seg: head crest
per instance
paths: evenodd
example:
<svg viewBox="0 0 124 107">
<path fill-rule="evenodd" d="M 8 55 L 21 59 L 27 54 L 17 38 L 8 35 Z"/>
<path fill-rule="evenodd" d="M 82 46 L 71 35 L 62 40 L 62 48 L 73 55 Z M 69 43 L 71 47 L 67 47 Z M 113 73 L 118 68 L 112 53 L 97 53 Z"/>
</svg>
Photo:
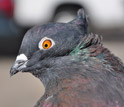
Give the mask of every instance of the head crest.
<svg viewBox="0 0 124 107">
<path fill-rule="evenodd" d="M 77 13 L 77 17 L 73 20 L 70 22 L 68 23 L 75 24 L 81 27 L 81 29 L 83 29 L 85 34 L 87 34 L 88 22 L 88 17 L 85 13 L 83 9 L 79 9 Z"/>
</svg>

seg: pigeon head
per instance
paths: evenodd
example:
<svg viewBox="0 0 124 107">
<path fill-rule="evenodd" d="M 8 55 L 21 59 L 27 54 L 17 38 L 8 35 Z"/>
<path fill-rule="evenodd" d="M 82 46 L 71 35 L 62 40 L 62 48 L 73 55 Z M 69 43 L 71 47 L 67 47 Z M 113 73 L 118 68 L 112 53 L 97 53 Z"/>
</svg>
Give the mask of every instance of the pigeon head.
<svg viewBox="0 0 124 107">
<path fill-rule="evenodd" d="M 50 59 L 66 56 L 68 56 L 71 51 L 77 46 L 81 39 L 82 38 L 86 35 L 86 30 L 85 28 L 87 24 L 83 21 L 85 20 L 86 21 L 84 14 L 81 10 L 78 14 L 77 18 L 72 21 L 68 23 L 51 23 L 39 26 L 34 27 L 27 32 L 24 37 L 20 48 L 19 53 L 17 57 L 15 62 L 10 71 L 10 74 L 13 75 L 20 71 L 23 72 L 30 72 L 32 73 L 39 69 L 43 69 L 48 68 L 53 65 L 53 63 L 49 63 Z M 83 30 L 81 29 L 84 28 Z"/>
</svg>

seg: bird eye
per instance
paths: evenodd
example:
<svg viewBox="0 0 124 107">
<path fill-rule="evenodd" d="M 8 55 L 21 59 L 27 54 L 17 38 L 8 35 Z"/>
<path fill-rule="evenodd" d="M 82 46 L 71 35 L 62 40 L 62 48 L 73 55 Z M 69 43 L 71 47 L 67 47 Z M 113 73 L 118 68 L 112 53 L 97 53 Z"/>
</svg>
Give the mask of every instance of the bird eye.
<svg viewBox="0 0 124 107">
<path fill-rule="evenodd" d="M 49 49 L 50 48 L 52 44 L 50 40 L 45 40 L 43 43 L 42 47 L 45 49 Z"/>
<path fill-rule="evenodd" d="M 39 43 L 39 47 L 38 45 L 39 49 L 43 50 L 44 49 L 48 49 L 54 46 L 55 44 L 55 42 L 50 38 L 44 37 L 44 39 L 43 37 Z"/>
</svg>

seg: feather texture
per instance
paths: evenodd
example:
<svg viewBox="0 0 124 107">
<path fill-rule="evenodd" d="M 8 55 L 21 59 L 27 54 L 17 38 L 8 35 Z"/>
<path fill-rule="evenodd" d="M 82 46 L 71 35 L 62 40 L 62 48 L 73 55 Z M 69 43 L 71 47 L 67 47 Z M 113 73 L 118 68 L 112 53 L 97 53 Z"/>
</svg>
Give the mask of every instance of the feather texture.
<svg viewBox="0 0 124 107">
<path fill-rule="evenodd" d="M 108 49 L 103 46 L 102 41 L 102 36 L 87 33 L 87 28 L 88 24 L 87 17 L 82 9 L 78 11 L 77 17 L 69 23 L 51 23 L 40 26 L 36 26 L 31 29 L 26 33 L 21 46 L 18 57 L 10 71 L 12 76 L 18 72 L 29 72 L 42 81 L 45 87 L 45 93 L 40 99 L 34 107 L 124 107 L 124 65 L 119 58 L 113 55 Z M 41 48 L 39 50 L 39 42 L 45 38 L 50 38 L 54 42 L 54 46 L 46 50 Z M 20 55 L 23 55 L 25 58 L 25 61 L 24 58 L 20 60 Z"/>
</svg>

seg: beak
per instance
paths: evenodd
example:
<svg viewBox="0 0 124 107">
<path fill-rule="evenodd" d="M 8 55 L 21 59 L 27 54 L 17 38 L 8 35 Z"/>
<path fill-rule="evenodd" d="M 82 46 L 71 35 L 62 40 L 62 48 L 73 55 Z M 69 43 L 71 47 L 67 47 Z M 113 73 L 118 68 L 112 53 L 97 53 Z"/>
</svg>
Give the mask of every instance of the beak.
<svg viewBox="0 0 124 107">
<path fill-rule="evenodd" d="M 12 65 L 10 72 L 10 76 L 12 76 L 19 72 L 21 72 L 25 67 L 26 69 L 26 65 L 28 61 L 21 60 L 17 60 L 17 62 L 16 60 L 13 66 Z"/>
</svg>

